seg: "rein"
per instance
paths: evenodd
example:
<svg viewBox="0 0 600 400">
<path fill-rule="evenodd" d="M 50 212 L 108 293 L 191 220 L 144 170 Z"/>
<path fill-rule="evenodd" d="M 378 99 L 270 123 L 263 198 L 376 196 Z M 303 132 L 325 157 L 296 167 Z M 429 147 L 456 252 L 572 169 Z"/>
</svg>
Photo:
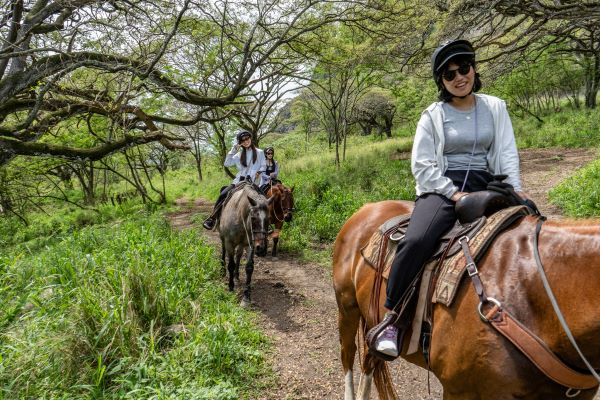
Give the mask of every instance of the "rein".
<svg viewBox="0 0 600 400">
<path fill-rule="evenodd" d="M 549 299 L 556 315 L 572 345 L 576 350 L 579 356 L 599 384 L 600 382 L 600 377 L 596 372 L 591 364 L 583 354 L 576 342 L 572 334 L 560 309 L 557 301 L 550 286 L 539 254 L 538 245 L 539 236 L 542 224 L 547 219 L 544 217 L 540 217 L 537 222 L 534 240 L 534 255 L 540 276 Z"/>
<path fill-rule="evenodd" d="M 503 309 L 501 302 L 494 298 L 487 296 L 476 265 L 470 253 L 468 244 L 469 236 L 464 236 L 459 239 L 467 264 L 466 268 L 480 302 L 478 308 L 478 312 L 482 321 L 488 322 L 500 333 L 510 341 L 541 371 L 550 379 L 568 388 L 566 392 L 566 397 L 574 397 L 579 394 L 580 390 L 591 389 L 599 385 L 600 379 L 592 367 L 582 354 L 573 337 L 564 319 L 548 283 L 539 255 L 538 238 L 545 217 L 540 217 L 537 222 L 534 240 L 534 256 L 547 293 L 555 312 L 569 339 L 588 368 L 593 373 L 590 375 L 581 373 L 568 366 L 557 357 L 542 339 L 529 330 L 511 315 L 507 310 Z M 484 314 L 482 307 L 487 304 L 492 304 L 492 308 Z"/>
</svg>

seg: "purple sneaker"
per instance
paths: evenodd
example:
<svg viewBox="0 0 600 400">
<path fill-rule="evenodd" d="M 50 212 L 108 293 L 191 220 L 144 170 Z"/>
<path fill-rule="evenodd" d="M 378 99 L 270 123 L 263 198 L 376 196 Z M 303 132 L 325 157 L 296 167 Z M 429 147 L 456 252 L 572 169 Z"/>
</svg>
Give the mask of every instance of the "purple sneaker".
<svg viewBox="0 0 600 400">
<path fill-rule="evenodd" d="M 398 357 L 398 348 L 397 344 L 398 336 L 398 328 L 393 325 L 388 325 L 379 335 L 376 340 L 376 347 L 375 345 L 377 351 L 392 357 Z"/>
</svg>

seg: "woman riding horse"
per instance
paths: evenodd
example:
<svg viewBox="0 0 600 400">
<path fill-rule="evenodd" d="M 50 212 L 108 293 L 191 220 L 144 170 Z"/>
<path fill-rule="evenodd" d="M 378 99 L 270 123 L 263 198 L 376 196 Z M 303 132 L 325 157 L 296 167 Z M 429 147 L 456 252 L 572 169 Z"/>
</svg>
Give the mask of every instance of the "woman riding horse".
<svg viewBox="0 0 600 400">
<path fill-rule="evenodd" d="M 260 188 L 262 192 L 266 194 L 268 189 L 270 185 L 278 182 L 278 178 L 280 169 L 280 163 L 274 159 L 274 149 L 271 145 L 264 150 L 265 158 L 265 171 L 261 173 Z"/>
<path fill-rule="evenodd" d="M 519 161 L 512 125 L 504 101 L 490 95 L 474 94 L 483 86 L 476 70 L 475 52 L 471 43 L 466 40 L 455 40 L 444 44 L 435 50 L 432 57 L 432 67 L 433 77 L 439 89 L 439 102 L 433 103 L 423 112 L 417 128 L 412 151 L 411 166 L 416 182 L 417 199 L 405 237 L 399 244 L 389 278 L 385 307 L 388 311 L 381 324 L 373 328 L 369 335 L 376 335 L 375 350 L 389 357 L 397 357 L 399 353 L 398 345 L 409 324 L 409 313 L 401 313 L 400 306 L 406 303 L 403 296 L 430 256 L 441 235 L 450 229 L 456 222 L 455 203 L 469 192 L 485 190 L 495 174 L 508 174 L 507 182 L 520 192 Z"/>
<path fill-rule="evenodd" d="M 263 151 L 255 146 L 252 140 L 252 136 L 250 132 L 243 130 L 236 135 L 235 142 L 231 149 L 228 153 L 224 162 L 224 167 L 236 166 L 238 171 L 234 179 L 231 184 L 222 188 L 211 214 L 203 223 L 204 228 L 210 230 L 214 229 L 216 221 L 220 215 L 223 203 L 232 189 L 239 183 L 246 180 L 254 184 L 256 179 L 266 168 L 265 158 Z M 241 153 L 239 151 L 241 146 Z"/>
</svg>

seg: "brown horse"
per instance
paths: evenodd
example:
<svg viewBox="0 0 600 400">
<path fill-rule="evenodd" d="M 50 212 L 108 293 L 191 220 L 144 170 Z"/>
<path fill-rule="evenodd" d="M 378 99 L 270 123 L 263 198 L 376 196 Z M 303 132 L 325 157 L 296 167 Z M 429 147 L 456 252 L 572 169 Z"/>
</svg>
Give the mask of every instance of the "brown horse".
<svg viewBox="0 0 600 400">
<path fill-rule="evenodd" d="M 511 343 L 478 317 L 477 307 L 479 300 L 470 283 L 463 280 L 451 308 L 435 303 L 433 310 L 433 328 L 430 352 L 430 368 L 442 383 L 445 400 L 563 399 L 567 389 L 546 377 Z M 600 289 L 600 220 L 550 221 L 543 225 L 539 239 L 539 251 L 548 279 L 567 322 L 581 350 L 594 368 L 600 367 L 600 308 L 597 300 Z M 563 330 L 545 292 L 533 255 L 534 217 L 526 217 L 498 236 L 490 250 L 478 263 L 481 279 L 489 296 L 500 300 L 504 307 L 535 333 L 568 365 L 583 372 L 587 370 Z M 345 400 L 355 399 L 352 370 L 357 346 L 355 339 L 360 327 L 365 331 L 375 324 L 367 318 L 375 272 L 363 260 L 360 250 L 382 223 L 393 216 L 410 212 L 414 204 L 400 201 L 384 201 L 365 205 L 344 224 L 335 241 L 333 257 L 333 278 L 339 312 L 338 323 L 341 347 L 341 358 L 345 375 Z M 368 399 L 373 379 L 382 400 L 396 397 L 386 364 L 365 352 L 363 335 L 359 335 L 359 345 L 363 348 L 362 371 L 357 394 L 359 399 Z M 421 352 L 403 358 L 422 367 L 426 366 Z M 597 387 L 581 391 L 575 399 L 593 399 Z M 380 305 L 385 302 L 385 283 L 380 294 Z M 402 345 L 405 354 L 410 334 Z M 379 319 L 383 317 L 384 310 L 380 309 Z"/>
<path fill-rule="evenodd" d="M 273 241 L 272 254 L 273 258 L 277 256 L 277 248 L 279 239 L 279 235 L 284 222 L 291 222 L 295 210 L 293 194 L 294 188 L 288 188 L 278 181 L 277 183 L 269 186 L 266 192 L 266 197 L 269 199 L 273 199 L 269 206 L 269 213 L 270 221 L 275 227 L 274 232 L 270 235 Z"/>
</svg>

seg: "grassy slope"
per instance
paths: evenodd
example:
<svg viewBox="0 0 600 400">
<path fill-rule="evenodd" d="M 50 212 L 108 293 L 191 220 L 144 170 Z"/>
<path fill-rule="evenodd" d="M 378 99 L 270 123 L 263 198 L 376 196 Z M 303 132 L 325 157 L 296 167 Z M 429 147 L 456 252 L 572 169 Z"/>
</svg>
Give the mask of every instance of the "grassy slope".
<svg viewBox="0 0 600 400">
<path fill-rule="evenodd" d="M 213 249 L 199 240 L 195 232 L 174 233 L 159 214 L 140 212 L 126 216 L 126 220 L 87 227 L 72 232 L 31 254 L 24 246 L 13 248 L 0 257 L 0 398 L 116 398 L 238 399 L 249 395 L 260 389 L 257 378 L 264 383 L 270 374 L 262 356 L 269 344 L 253 322 L 253 315 L 239 308 L 237 301 L 220 283 L 220 266 L 213 255 Z"/>
</svg>

